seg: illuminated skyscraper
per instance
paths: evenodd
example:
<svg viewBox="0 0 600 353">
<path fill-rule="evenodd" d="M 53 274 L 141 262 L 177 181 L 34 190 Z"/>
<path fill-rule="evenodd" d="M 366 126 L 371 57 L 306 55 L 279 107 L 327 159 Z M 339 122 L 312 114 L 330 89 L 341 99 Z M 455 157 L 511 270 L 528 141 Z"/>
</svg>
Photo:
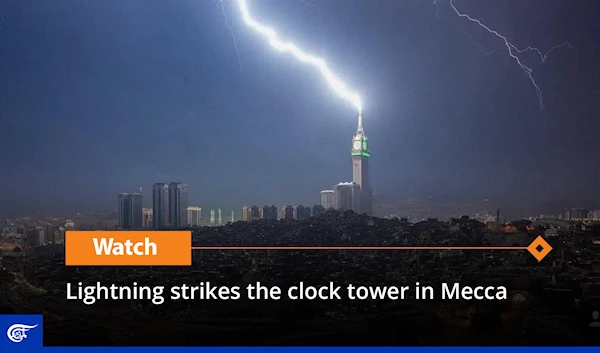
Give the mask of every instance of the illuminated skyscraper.
<svg viewBox="0 0 600 353">
<path fill-rule="evenodd" d="M 370 153 L 368 147 L 368 139 L 364 133 L 362 119 L 363 121 L 362 112 L 358 117 L 358 125 L 357 132 L 352 141 L 352 150 L 351 150 L 353 165 L 353 182 L 359 186 L 360 190 L 360 204 L 359 209 L 355 211 L 369 215 L 372 215 L 373 203 L 372 197 L 373 193 L 370 183 L 369 174 L 369 165 Z"/>
<path fill-rule="evenodd" d="M 135 193 L 123 193 L 118 195 L 119 205 L 119 227 L 122 229 L 138 229 L 142 228 L 142 195 Z"/>
<path fill-rule="evenodd" d="M 201 219 L 201 207 L 197 207 L 189 206 L 191 207 L 187 207 L 187 217 L 188 225 L 193 226 L 201 226 L 202 224 Z"/>
<path fill-rule="evenodd" d="M 334 208 L 334 190 L 322 190 L 321 193 L 321 206 L 323 206 L 326 210 L 329 209 Z"/>
</svg>

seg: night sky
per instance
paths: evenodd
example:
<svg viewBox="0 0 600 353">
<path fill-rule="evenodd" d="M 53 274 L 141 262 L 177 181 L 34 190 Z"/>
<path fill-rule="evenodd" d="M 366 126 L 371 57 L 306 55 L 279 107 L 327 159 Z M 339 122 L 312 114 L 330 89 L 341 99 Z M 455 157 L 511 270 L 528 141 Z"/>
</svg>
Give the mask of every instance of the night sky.
<svg viewBox="0 0 600 353">
<path fill-rule="evenodd" d="M 108 211 L 117 207 L 117 194 L 144 188 L 146 207 L 151 204 L 149 189 L 154 182 L 180 181 L 189 185 L 190 205 L 238 211 L 243 204 L 318 204 L 320 190 L 351 179 L 350 141 L 356 129 L 356 110 L 331 92 L 316 70 L 270 48 L 266 41 L 243 24 L 233 1 L 223 1 L 239 52 L 239 63 L 233 39 L 217 3 L 209 0 L 0 0 L 0 215 L 18 212 Z M 335 73 L 363 98 L 366 133 L 370 142 L 373 186 L 376 194 L 391 200 L 430 196 L 442 200 L 493 200 L 518 207 L 569 201 L 568 208 L 583 200 L 600 199 L 600 1 L 559 0 L 455 0 L 455 6 L 505 35 L 518 47 L 536 46 L 543 50 L 569 40 L 574 47 L 555 50 L 543 64 L 534 54 L 522 55 L 543 91 L 546 113 L 542 113 L 532 84 L 506 50 L 503 41 L 453 13 L 446 0 L 439 0 L 439 18 L 432 0 L 334 0 L 312 1 L 320 10 L 300 0 L 249 0 L 249 7 L 255 17 L 307 51 L 324 56 Z"/>
</svg>

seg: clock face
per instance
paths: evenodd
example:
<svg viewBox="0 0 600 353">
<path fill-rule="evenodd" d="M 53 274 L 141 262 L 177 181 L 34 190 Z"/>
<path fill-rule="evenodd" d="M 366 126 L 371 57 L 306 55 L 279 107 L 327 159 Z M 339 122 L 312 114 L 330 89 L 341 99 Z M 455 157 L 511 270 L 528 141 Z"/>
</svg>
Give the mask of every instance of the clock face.
<svg viewBox="0 0 600 353">
<path fill-rule="evenodd" d="M 355 150 L 356 149 L 357 150 L 361 148 L 361 144 L 360 141 L 355 141 L 353 146 Z"/>
</svg>

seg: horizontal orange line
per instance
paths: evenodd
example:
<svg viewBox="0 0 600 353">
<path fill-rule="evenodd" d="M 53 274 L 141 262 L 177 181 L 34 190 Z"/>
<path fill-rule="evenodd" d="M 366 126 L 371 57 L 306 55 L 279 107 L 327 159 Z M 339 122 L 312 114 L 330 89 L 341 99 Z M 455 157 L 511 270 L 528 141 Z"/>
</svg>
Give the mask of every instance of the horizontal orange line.
<svg viewBox="0 0 600 353">
<path fill-rule="evenodd" d="M 417 246 L 413 247 L 407 246 L 328 246 L 324 247 L 316 246 L 196 246 L 191 248 L 194 250 L 527 250 L 527 247 L 488 247 L 466 246 L 460 246 L 456 247 L 452 246 Z"/>
</svg>

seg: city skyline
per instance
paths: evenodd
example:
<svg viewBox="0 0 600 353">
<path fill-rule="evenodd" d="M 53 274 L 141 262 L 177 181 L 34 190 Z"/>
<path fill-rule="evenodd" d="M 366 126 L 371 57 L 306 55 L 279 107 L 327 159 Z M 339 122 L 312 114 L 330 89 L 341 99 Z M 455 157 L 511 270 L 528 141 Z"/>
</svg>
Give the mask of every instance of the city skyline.
<svg viewBox="0 0 600 353">
<path fill-rule="evenodd" d="M 243 204 L 317 204 L 320 190 L 332 187 L 338 181 L 348 181 L 347 142 L 356 127 L 356 112 L 328 90 L 314 70 L 276 54 L 247 29 L 229 4 L 225 4 L 240 52 L 239 59 L 218 6 L 211 2 L 185 1 L 170 5 L 162 1 L 93 2 L 63 1 L 57 4 L 23 1 L 3 3 L 6 27 L 1 40 L 0 137 L 4 143 L 0 215 L 100 211 L 115 210 L 114 194 L 150 188 L 157 181 L 183 180 L 190 185 L 189 203 L 236 210 Z M 460 4 L 462 10 L 480 16 L 519 45 L 534 45 L 547 50 L 568 40 L 574 47 L 557 49 L 542 63 L 533 56 L 522 57 L 532 67 L 546 98 L 547 113 L 542 115 L 531 83 L 505 52 L 501 41 L 453 14 L 446 1 L 438 1 L 439 13 L 430 1 L 387 2 L 381 6 L 353 0 L 350 7 L 339 1 L 324 2 L 323 42 L 315 14 L 300 2 L 252 1 L 253 12 L 307 49 L 322 56 L 362 97 L 371 146 L 377 157 L 370 165 L 375 195 L 391 203 L 412 198 L 467 201 L 490 200 L 503 209 L 521 208 L 517 213 L 541 213 L 557 209 L 549 201 L 567 208 L 600 196 L 599 167 L 593 154 L 598 148 L 600 103 L 594 97 L 600 77 L 598 43 L 592 33 L 600 32 L 599 24 L 591 17 L 598 4 L 548 1 L 537 11 L 525 11 L 516 3 L 498 2 L 483 8 L 475 2 Z M 146 195 L 143 207 L 151 206 Z"/>
<path fill-rule="evenodd" d="M 262 219 L 272 220 L 281 219 L 294 219 L 301 220 L 315 216 L 327 209 L 333 208 L 339 211 L 351 210 L 357 213 L 373 216 L 373 193 L 370 183 L 370 172 L 369 165 L 370 153 L 363 127 L 363 115 L 359 112 L 357 130 L 352 139 L 351 155 L 352 159 L 352 183 L 341 182 L 334 186 L 334 190 L 321 190 L 321 203 L 306 207 L 302 204 L 282 206 L 280 219 L 275 205 L 261 207 L 255 206 L 242 206 L 241 221 L 248 221 Z M 155 183 L 152 188 L 152 215 L 157 214 L 151 225 L 156 229 L 207 225 L 201 214 L 202 208 L 188 205 L 188 192 L 187 185 L 179 182 Z M 119 194 L 119 227 L 123 229 L 142 228 L 142 217 L 146 218 L 146 214 L 142 215 L 142 186 L 139 194 Z M 208 225 L 222 225 L 222 211 L 218 207 L 218 218 L 215 218 L 215 210 L 211 209 Z M 235 211 L 232 211 L 230 222 L 236 221 Z"/>
</svg>

